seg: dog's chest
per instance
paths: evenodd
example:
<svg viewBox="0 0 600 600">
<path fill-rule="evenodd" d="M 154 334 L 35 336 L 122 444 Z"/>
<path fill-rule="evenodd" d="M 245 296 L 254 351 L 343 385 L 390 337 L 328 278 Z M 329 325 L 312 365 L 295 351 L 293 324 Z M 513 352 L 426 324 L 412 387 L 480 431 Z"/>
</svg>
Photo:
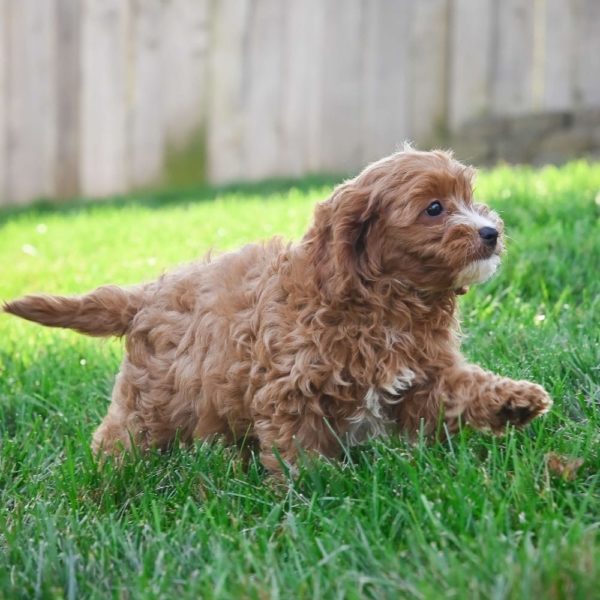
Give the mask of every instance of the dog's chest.
<svg viewBox="0 0 600 600">
<path fill-rule="evenodd" d="M 350 425 L 346 434 L 348 445 L 357 445 L 369 439 L 387 434 L 391 422 L 387 414 L 389 407 L 402 401 L 405 393 L 413 384 L 415 377 L 415 373 L 409 369 L 403 369 L 394 379 L 391 383 L 382 386 L 369 388 L 356 412 L 348 420 Z"/>
</svg>

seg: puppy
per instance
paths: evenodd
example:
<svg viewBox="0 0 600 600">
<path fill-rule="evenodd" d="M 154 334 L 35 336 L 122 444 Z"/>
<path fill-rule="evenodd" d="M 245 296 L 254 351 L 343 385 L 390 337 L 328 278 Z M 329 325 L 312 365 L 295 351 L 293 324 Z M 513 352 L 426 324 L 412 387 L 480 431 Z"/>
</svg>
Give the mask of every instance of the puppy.
<svg viewBox="0 0 600 600">
<path fill-rule="evenodd" d="M 301 451 L 338 457 L 342 444 L 356 444 L 376 435 L 393 432 L 433 431 L 441 417 L 452 432 L 460 422 L 501 433 L 507 424 L 522 425 L 551 408 L 552 400 L 540 385 L 501 377 L 468 363 L 461 354 L 455 313 L 457 293 L 494 275 L 503 249 L 503 225 L 497 214 L 472 199 L 472 170 L 442 151 L 422 152 L 407 149 L 372 164 L 355 178 L 337 186 L 330 198 L 316 206 L 313 223 L 299 243 L 286 245 L 277 239 L 184 267 L 147 284 L 123 289 L 107 285 L 81 297 L 28 296 L 4 305 L 4 311 L 49 326 L 71 328 L 90 336 L 124 336 L 126 351 L 107 415 L 93 436 L 93 450 L 114 453 L 132 446 L 166 448 L 176 435 L 184 441 L 222 436 L 231 442 L 248 437 L 258 440 L 263 464 L 270 470 L 280 470 L 283 461 L 293 464 Z"/>
</svg>

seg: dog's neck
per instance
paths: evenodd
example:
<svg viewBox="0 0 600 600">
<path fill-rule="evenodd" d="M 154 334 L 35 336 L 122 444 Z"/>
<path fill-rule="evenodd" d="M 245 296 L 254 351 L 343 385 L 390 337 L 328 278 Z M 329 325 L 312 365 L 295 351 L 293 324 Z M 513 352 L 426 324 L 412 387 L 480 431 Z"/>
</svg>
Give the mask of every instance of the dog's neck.
<svg viewBox="0 0 600 600">
<path fill-rule="evenodd" d="M 381 308 L 386 315 L 393 315 L 396 306 L 401 312 L 405 312 L 405 306 L 409 306 L 411 311 L 417 310 L 427 315 L 441 311 L 450 315 L 454 312 L 457 295 L 466 293 L 467 288 L 439 290 L 425 290 L 416 286 L 408 280 L 389 275 L 381 274 L 368 280 L 358 274 L 344 273 L 340 271 L 340 266 L 332 257 L 330 247 L 321 240 L 313 239 L 307 234 L 302 243 L 293 248 L 289 257 L 288 267 L 294 274 L 292 278 L 302 286 L 309 295 L 319 300 L 321 306 L 336 309 L 376 309 Z"/>
<path fill-rule="evenodd" d="M 438 290 L 434 291 L 418 289 L 398 281 L 391 298 L 390 309 L 386 315 L 388 320 L 396 322 L 400 320 L 406 322 L 408 313 L 410 316 L 409 320 L 413 322 L 429 323 L 432 327 L 448 328 L 453 324 L 456 305 L 456 294 L 454 290 Z"/>
<path fill-rule="evenodd" d="M 419 289 L 397 278 L 386 277 L 370 282 L 349 280 L 345 288 L 333 291 L 321 265 L 315 263 L 311 256 L 303 253 L 293 256 L 288 264 L 294 273 L 292 278 L 294 290 L 288 289 L 301 305 L 309 303 L 319 309 L 324 309 L 336 314 L 336 321 L 347 319 L 349 322 L 366 321 L 373 326 L 378 322 L 382 328 L 410 326 L 414 323 L 428 323 L 431 327 L 440 328 L 453 326 L 457 291 L 453 290 L 430 291 Z"/>
</svg>

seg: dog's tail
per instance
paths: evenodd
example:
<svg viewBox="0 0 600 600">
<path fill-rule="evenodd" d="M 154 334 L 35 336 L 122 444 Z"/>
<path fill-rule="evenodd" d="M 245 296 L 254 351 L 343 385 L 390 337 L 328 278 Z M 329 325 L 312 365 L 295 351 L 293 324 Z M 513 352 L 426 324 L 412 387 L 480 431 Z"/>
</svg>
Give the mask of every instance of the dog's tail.
<svg viewBox="0 0 600 600">
<path fill-rule="evenodd" d="M 86 295 L 71 297 L 36 295 L 27 296 L 4 304 L 3 308 L 5 312 L 48 326 L 74 329 L 81 333 L 93 336 L 123 336 L 133 318 L 143 305 L 144 294 L 142 286 L 125 289 L 114 286 L 103 286 Z"/>
</svg>

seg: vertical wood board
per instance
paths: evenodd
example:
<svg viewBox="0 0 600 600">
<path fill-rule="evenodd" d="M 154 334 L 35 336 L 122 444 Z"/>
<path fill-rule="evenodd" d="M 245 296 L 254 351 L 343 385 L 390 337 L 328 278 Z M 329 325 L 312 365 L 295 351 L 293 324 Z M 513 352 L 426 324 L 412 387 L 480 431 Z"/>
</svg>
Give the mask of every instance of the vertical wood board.
<svg viewBox="0 0 600 600">
<path fill-rule="evenodd" d="M 165 124 L 165 136 L 168 142 L 178 148 L 185 145 L 191 135 L 204 125 L 208 97 L 207 82 L 208 54 L 210 40 L 211 12 L 221 11 L 221 1 L 213 3 L 209 0 L 171 0 L 165 3 L 163 0 L 163 16 L 160 25 L 160 39 L 162 47 L 162 63 L 164 99 L 163 105 Z M 227 31 L 226 26 L 220 35 L 227 36 L 236 35 L 234 30 Z M 142 0 L 141 5 L 146 3 Z"/>
<path fill-rule="evenodd" d="M 131 101 L 128 121 L 129 125 L 128 138 L 129 169 L 128 180 L 133 186 L 149 185 L 159 180 L 163 166 L 165 143 L 165 120 L 163 107 L 166 90 L 164 89 L 161 56 L 162 18 L 162 0 L 133 0 L 131 18 L 132 53 L 131 80 Z"/>
<path fill-rule="evenodd" d="M 458 130 L 467 120 L 480 117 L 491 111 L 492 95 L 492 74 L 494 51 L 494 23 L 495 19 L 494 0 L 454 0 L 451 5 L 450 14 L 450 60 L 448 84 L 449 106 L 449 128 L 451 132 Z"/>
<path fill-rule="evenodd" d="M 301 3 L 290 0 L 285 0 L 284 22 L 282 28 L 281 108 L 279 117 L 280 121 L 280 167 L 283 172 L 293 175 L 300 175 L 311 169 L 309 159 L 312 130 L 311 125 L 315 120 L 311 118 L 311 112 L 316 105 L 315 98 L 317 94 L 312 78 L 318 79 L 319 62 L 314 58 L 318 49 L 320 40 L 318 29 L 314 26 L 315 8 L 315 0 L 307 0 Z"/>
<path fill-rule="evenodd" d="M 9 90 L 6 106 L 7 147 L 6 152 L 6 195 L 13 202 L 22 203 L 41 197 L 54 196 L 56 169 L 56 78 L 54 46 L 55 25 L 54 0 L 40 3 L 35 0 L 21 0 L 6 4 L 7 51 L 6 56 L 6 85 Z"/>
<path fill-rule="evenodd" d="M 8 203 L 9 199 L 7 195 L 6 181 L 7 175 L 7 158 L 6 153 L 8 140 L 7 133 L 7 101 L 8 91 L 6 78 L 7 56 L 8 45 L 7 34 L 6 3 L 0 1 L 0 205 Z"/>
<path fill-rule="evenodd" d="M 411 137 L 419 145 L 429 146 L 433 140 L 438 140 L 446 130 L 447 116 L 447 104 L 448 70 L 450 62 L 447 52 L 449 41 L 448 21 L 449 7 L 449 0 L 420 0 L 415 6 L 411 29 L 410 48 L 410 109 Z"/>
<path fill-rule="evenodd" d="M 574 57 L 574 46 L 576 34 L 574 27 L 573 0 L 544 0 L 536 17 L 541 20 L 539 27 L 542 33 L 543 37 L 540 43 L 543 49 L 543 86 L 541 102 L 536 102 L 535 110 L 567 110 L 571 107 L 573 102 L 574 82 L 572 65 Z"/>
<path fill-rule="evenodd" d="M 504 0 L 497 4 L 497 14 L 495 42 L 497 46 L 493 68 L 493 110 L 496 115 L 513 115 L 526 113 L 534 109 L 534 52 L 535 34 L 534 25 L 535 3 L 521 0 Z"/>
<path fill-rule="evenodd" d="M 239 179 L 244 176 L 243 153 L 243 118 L 244 78 L 242 57 L 245 50 L 245 41 L 247 33 L 247 26 L 252 0 L 223 0 L 214 6 L 212 29 L 212 38 L 208 84 L 209 99 L 207 128 L 208 160 L 208 175 L 210 180 L 216 182 Z"/>
<path fill-rule="evenodd" d="M 242 58 L 244 64 L 243 71 L 243 145 L 242 151 L 244 164 L 245 176 L 251 179 L 258 179 L 279 174 L 282 170 L 280 151 L 282 146 L 281 113 L 283 75 L 283 30 L 284 4 L 279 0 L 259 0 L 252 5 L 247 26 L 246 45 Z"/>
<path fill-rule="evenodd" d="M 409 0 L 384 0 L 366 4 L 364 51 L 365 55 L 362 85 L 364 91 L 362 111 L 362 126 L 361 133 L 364 140 L 362 151 L 362 163 L 372 161 L 401 148 L 404 141 L 410 140 L 412 133 L 410 118 L 410 53 L 407 41 L 409 39 L 415 4 Z"/>
<path fill-rule="evenodd" d="M 80 109 L 81 83 L 81 0 L 58 0 L 56 4 L 56 66 L 57 139 L 56 176 L 56 194 L 61 198 L 73 197 L 80 192 Z"/>
<path fill-rule="evenodd" d="M 329 25 L 323 29 L 322 49 L 320 72 L 321 78 L 320 141 L 321 155 L 320 166 L 322 170 L 333 172 L 345 172 L 354 170 L 361 163 L 362 149 L 364 141 L 362 127 L 363 88 L 362 84 L 363 64 L 364 57 L 361 45 L 358 41 L 364 38 L 364 8 L 362 0 L 345 0 L 342 7 L 338 0 L 323 0 L 322 5 L 324 22 Z"/>
<path fill-rule="evenodd" d="M 600 0 L 570 0 L 574 2 L 576 35 L 574 42 L 574 61 L 572 65 L 574 77 L 574 101 L 576 107 L 600 107 Z"/>
<path fill-rule="evenodd" d="M 131 100 L 130 77 L 130 41 L 129 4 L 120 0 L 104 0 L 100 2 L 93 0 L 82 0 L 82 51 L 81 140 L 81 184 L 84 195 L 99 196 L 125 192 L 128 188 L 128 116 Z"/>
</svg>

